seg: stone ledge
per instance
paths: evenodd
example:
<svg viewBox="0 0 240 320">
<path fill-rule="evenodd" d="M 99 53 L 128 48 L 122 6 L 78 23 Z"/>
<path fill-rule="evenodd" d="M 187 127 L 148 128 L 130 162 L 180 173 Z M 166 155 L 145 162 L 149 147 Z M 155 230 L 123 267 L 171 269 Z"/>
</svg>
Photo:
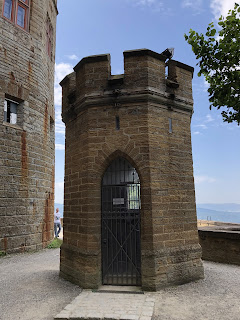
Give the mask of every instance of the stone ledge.
<svg viewBox="0 0 240 320">
<path fill-rule="evenodd" d="M 229 227 L 228 224 L 224 224 L 220 226 L 213 225 L 209 227 L 205 227 L 199 228 L 198 232 L 199 236 L 199 241 L 202 248 L 202 259 L 216 262 L 232 264 L 240 265 L 240 225 L 236 225 Z"/>
<path fill-rule="evenodd" d="M 239 226 L 239 230 L 213 230 L 215 229 L 210 230 L 206 228 L 199 228 L 198 233 L 200 238 L 204 239 L 207 236 L 213 238 L 233 239 L 240 240 L 240 228 Z"/>
</svg>

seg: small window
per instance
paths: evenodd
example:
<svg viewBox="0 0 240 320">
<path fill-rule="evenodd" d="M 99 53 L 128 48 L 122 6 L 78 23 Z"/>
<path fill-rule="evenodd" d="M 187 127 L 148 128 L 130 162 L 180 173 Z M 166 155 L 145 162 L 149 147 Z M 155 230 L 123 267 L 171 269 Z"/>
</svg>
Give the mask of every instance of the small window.
<svg viewBox="0 0 240 320">
<path fill-rule="evenodd" d="M 46 44 L 47 52 L 48 56 L 52 59 L 53 49 L 53 29 L 49 16 L 47 17 L 46 34 Z"/>
<path fill-rule="evenodd" d="M 172 118 L 169 118 L 169 133 L 172 133 Z"/>
<path fill-rule="evenodd" d="M 120 120 L 119 116 L 116 116 L 116 130 L 120 130 Z"/>
<path fill-rule="evenodd" d="M 55 138 L 55 125 L 54 120 L 50 115 L 50 141 L 52 148 L 54 148 Z"/>
<path fill-rule="evenodd" d="M 17 113 L 18 103 L 13 101 L 9 100 L 6 99 L 4 102 L 4 121 L 13 124 L 17 124 Z"/>
<path fill-rule="evenodd" d="M 29 8 L 29 0 L 4 0 L 3 15 L 5 18 L 11 21 L 18 26 L 28 31 Z"/>
</svg>

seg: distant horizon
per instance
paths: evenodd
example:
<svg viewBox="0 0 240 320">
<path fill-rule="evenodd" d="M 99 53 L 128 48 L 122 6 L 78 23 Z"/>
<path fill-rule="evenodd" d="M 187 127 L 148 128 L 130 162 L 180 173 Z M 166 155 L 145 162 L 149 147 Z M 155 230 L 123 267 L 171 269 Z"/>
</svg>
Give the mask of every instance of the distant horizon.
<svg viewBox="0 0 240 320">
<path fill-rule="evenodd" d="M 239 203 L 237 202 L 221 202 L 223 203 L 209 202 L 210 203 L 206 202 L 198 203 L 196 201 L 196 205 L 240 205 L 240 201 Z M 65 203 L 55 202 L 54 200 L 54 204 L 58 204 L 62 205 Z"/>
<path fill-rule="evenodd" d="M 240 201 L 239 203 L 237 202 L 224 202 L 220 203 L 214 202 L 208 202 L 210 203 L 206 202 L 201 202 L 203 203 L 197 203 L 198 205 L 205 204 L 203 205 L 208 204 L 214 204 L 218 205 L 219 203 L 219 205 L 230 204 L 235 204 L 240 205 Z"/>
<path fill-rule="evenodd" d="M 199 220 L 205 220 L 218 221 L 228 223 L 239 223 L 240 225 L 240 204 L 236 203 L 225 203 L 221 204 L 217 203 L 215 204 L 211 203 L 207 204 L 205 203 L 201 203 L 203 204 L 196 204 L 196 208 L 197 218 Z M 62 218 L 63 217 L 64 209 L 64 204 L 56 203 L 55 203 L 55 211 L 58 207 Z"/>
</svg>

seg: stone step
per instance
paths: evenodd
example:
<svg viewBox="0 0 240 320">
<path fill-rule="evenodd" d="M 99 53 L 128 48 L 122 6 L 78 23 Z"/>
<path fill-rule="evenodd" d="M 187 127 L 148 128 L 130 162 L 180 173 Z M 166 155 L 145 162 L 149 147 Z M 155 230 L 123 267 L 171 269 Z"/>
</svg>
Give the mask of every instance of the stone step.
<svg viewBox="0 0 240 320">
<path fill-rule="evenodd" d="M 83 290 L 83 292 L 61 311 L 53 320 L 74 320 L 78 319 L 87 320 L 93 319 L 96 320 L 100 319 L 113 320 L 117 319 L 120 320 L 151 320 L 154 312 L 155 300 L 154 293 L 145 293 L 139 294 L 140 291 L 136 293 L 132 293 L 114 292 L 112 289 L 112 293 L 106 292 L 94 292 L 90 290 Z"/>
</svg>

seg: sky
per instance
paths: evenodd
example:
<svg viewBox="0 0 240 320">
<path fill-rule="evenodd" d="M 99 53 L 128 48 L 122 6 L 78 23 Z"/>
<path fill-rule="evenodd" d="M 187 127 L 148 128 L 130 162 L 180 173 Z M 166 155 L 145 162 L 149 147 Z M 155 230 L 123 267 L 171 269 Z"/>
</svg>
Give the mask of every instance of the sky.
<svg viewBox="0 0 240 320">
<path fill-rule="evenodd" d="M 196 65 L 197 61 L 190 45 L 184 40 L 184 33 L 188 33 L 191 28 L 196 31 L 205 33 L 208 24 L 213 21 L 216 26 L 219 15 L 225 16 L 238 0 L 86 0 L 58 0 L 57 37 L 55 75 L 56 145 L 55 174 L 55 203 L 63 203 L 65 126 L 61 119 L 61 88 L 58 84 L 65 76 L 73 71 L 73 67 L 84 57 L 91 55 L 110 53 L 112 74 L 123 74 L 123 51 L 144 48 L 160 53 L 167 48 L 174 47 L 174 55 L 173 59 L 194 67 L 193 87 L 194 111 L 191 124 L 194 174 L 197 204 L 206 203 L 240 203 L 240 149 L 239 145 L 240 139 L 240 127 L 235 123 L 229 124 L 223 123 L 220 110 L 209 110 L 207 84 L 204 77 L 197 77 L 198 68 Z"/>
</svg>

